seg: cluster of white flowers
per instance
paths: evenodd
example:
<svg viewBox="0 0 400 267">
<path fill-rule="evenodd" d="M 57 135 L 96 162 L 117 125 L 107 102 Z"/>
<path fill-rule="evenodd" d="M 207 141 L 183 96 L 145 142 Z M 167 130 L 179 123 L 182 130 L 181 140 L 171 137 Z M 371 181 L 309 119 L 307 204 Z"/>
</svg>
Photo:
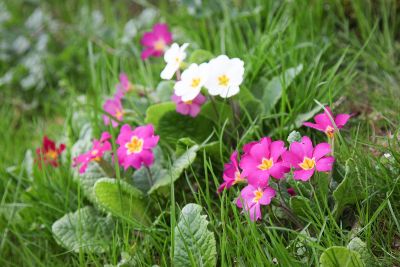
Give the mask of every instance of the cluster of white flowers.
<svg viewBox="0 0 400 267">
<path fill-rule="evenodd" d="M 221 55 L 207 62 L 199 65 L 194 63 L 184 70 L 180 78 L 176 83 L 174 87 L 174 91 L 176 95 L 181 97 L 183 101 L 191 101 L 199 94 L 203 86 L 207 89 L 209 94 L 216 97 L 218 95 L 224 98 L 227 98 L 237 94 L 240 89 L 239 87 L 243 80 L 244 68 L 244 62 L 238 58 L 233 58 L 231 59 L 225 55 Z M 163 71 L 161 73 L 161 78 L 169 80 L 179 69 L 186 56 L 185 48 L 189 45 L 186 43 L 181 46 L 175 43 L 164 53 L 164 59 L 167 64 Z"/>
</svg>

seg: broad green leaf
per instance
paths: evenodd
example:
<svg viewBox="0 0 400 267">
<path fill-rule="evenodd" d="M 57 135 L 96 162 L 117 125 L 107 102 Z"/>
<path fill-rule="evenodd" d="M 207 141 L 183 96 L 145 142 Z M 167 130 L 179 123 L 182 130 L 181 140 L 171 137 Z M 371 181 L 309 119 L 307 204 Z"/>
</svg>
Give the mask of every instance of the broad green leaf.
<svg viewBox="0 0 400 267">
<path fill-rule="evenodd" d="M 133 185 L 144 193 L 146 193 L 153 187 L 155 182 L 159 180 L 168 175 L 168 171 L 165 169 L 159 164 L 154 163 L 149 169 L 143 168 L 140 169 L 135 171 L 132 177 L 133 179 Z"/>
<path fill-rule="evenodd" d="M 150 194 L 159 189 L 169 185 L 172 183 L 170 182 L 175 182 L 181 175 L 183 171 L 191 165 L 194 161 L 196 157 L 196 154 L 199 149 L 199 145 L 194 145 L 178 158 L 174 160 L 174 161 L 170 169 L 166 171 L 165 175 L 158 177 L 154 180 L 154 184 L 150 189 L 148 192 Z"/>
<path fill-rule="evenodd" d="M 175 112 L 175 103 L 171 102 L 165 102 L 163 103 L 155 104 L 149 107 L 146 112 L 146 116 L 145 123 L 149 123 L 153 124 L 156 129 L 158 125 L 160 120 L 166 113 L 171 111 Z"/>
<path fill-rule="evenodd" d="M 93 207 L 84 207 L 73 213 L 68 213 L 52 224 L 52 230 L 55 240 L 62 246 L 67 249 L 78 253 L 81 250 L 87 253 L 102 253 L 108 250 L 112 241 L 112 232 L 114 227 L 114 223 L 111 217 L 102 217 Z"/>
<path fill-rule="evenodd" d="M 301 72 L 303 68 L 302 63 L 296 67 L 290 68 L 285 71 L 282 75 L 274 77 L 268 82 L 265 88 L 263 93 L 262 102 L 264 106 L 264 113 L 269 114 L 276 104 L 279 100 L 281 98 L 283 89 L 288 87 L 292 82 L 297 75 Z"/>
<path fill-rule="evenodd" d="M 107 177 L 107 175 L 101 167 L 95 162 L 90 162 L 84 174 L 79 174 L 78 170 L 75 170 L 75 172 L 74 179 L 79 183 L 82 190 L 85 196 L 93 203 L 95 203 L 95 198 L 93 190 L 93 187 L 97 180 L 101 178 Z"/>
<path fill-rule="evenodd" d="M 220 101 L 209 101 L 202 106 L 201 115 L 217 123 L 222 123 L 226 120 L 232 121 L 231 120 L 233 119 L 232 110 L 228 103 Z"/>
<path fill-rule="evenodd" d="M 190 56 L 188 62 L 189 64 L 193 63 L 200 64 L 208 61 L 214 57 L 212 53 L 206 50 L 199 49 L 194 51 L 193 51 Z"/>
<path fill-rule="evenodd" d="M 365 191 L 361 180 L 357 173 L 350 171 L 350 166 L 346 164 L 346 171 L 345 176 L 342 182 L 338 186 L 333 193 L 333 197 L 335 201 L 335 204 L 333 212 L 336 218 L 340 217 L 344 209 L 347 205 L 351 205 L 356 203 L 356 202 L 365 198 Z"/>
<path fill-rule="evenodd" d="M 359 253 L 363 262 L 368 266 L 372 266 L 373 265 L 372 262 L 373 262 L 372 257 L 367 248 L 367 247 L 366 243 L 361 240 L 360 238 L 356 237 L 352 239 L 347 246 L 348 249 L 355 251 Z"/>
<path fill-rule="evenodd" d="M 212 126 L 212 122 L 202 115 L 198 115 L 195 119 L 189 116 L 184 116 L 178 113 L 174 110 L 165 113 L 159 120 L 158 125 L 156 128 L 156 133 L 160 136 L 162 141 L 168 142 L 171 146 L 175 146 L 176 142 L 181 138 L 188 137 L 192 139 L 198 143 L 202 143 L 211 134 L 213 130 Z"/>
<path fill-rule="evenodd" d="M 320 261 L 321 267 L 361 267 L 365 266 L 361 259 L 360 254 L 345 247 L 335 246 L 329 248 L 323 252 L 320 258 Z"/>
<path fill-rule="evenodd" d="M 162 81 L 157 85 L 156 90 L 156 94 L 160 102 L 170 101 L 171 99 L 172 94 L 173 96 L 175 82 L 173 81 Z"/>
<path fill-rule="evenodd" d="M 94 188 L 94 192 L 98 204 L 105 209 L 110 212 L 114 215 L 126 218 L 131 218 L 139 222 L 144 224 L 148 223 L 148 218 L 146 214 L 146 202 L 143 198 L 145 197 L 140 190 L 136 188 L 122 180 L 118 180 L 110 178 L 102 178 L 95 183 Z"/>
<path fill-rule="evenodd" d="M 173 258 L 174 266 L 178 267 L 183 266 L 202 266 L 209 267 L 216 266 L 216 260 L 217 256 L 216 251 L 216 241 L 213 233 L 207 229 L 208 222 L 205 215 L 201 215 L 202 207 L 199 205 L 190 203 L 183 208 L 181 214 L 178 224 L 175 228 L 174 251 L 174 256 Z"/>
</svg>

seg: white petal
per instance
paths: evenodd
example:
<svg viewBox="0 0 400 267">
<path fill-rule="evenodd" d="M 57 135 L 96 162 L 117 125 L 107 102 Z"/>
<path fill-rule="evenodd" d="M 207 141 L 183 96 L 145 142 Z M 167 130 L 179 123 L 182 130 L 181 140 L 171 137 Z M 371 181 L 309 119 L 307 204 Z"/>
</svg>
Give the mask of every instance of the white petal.
<svg viewBox="0 0 400 267">
<path fill-rule="evenodd" d="M 187 92 L 186 90 L 185 95 L 182 96 L 182 101 L 188 101 L 192 100 L 200 93 L 201 87 L 196 87 L 198 88 L 190 88 Z"/>
<path fill-rule="evenodd" d="M 173 77 L 174 73 L 176 72 L 179 67 L 179 65 L 172 63 L 168 63 L 163 70 L 160 75 L 162 79 L 169 80 Z"/>
<path fill-rule="evenodd" d="M 188 89 L 189 91 L 189 86 L 186 82 L 182 81 L 177 81 L 179 82 L 176 82 L 174 86 L 174 90 L 175 94 L 179 96 L 183 96 L 186 92 Z"/>
<path fill-rule="evenodd" d="M 226 89 L 225 89 L 220 92 L 220 96 L 224 98 L 228 98 L 234 95 L 235 95 L 240 91 L 239 86 L 228 86 L 230 87 L 226 87 Z"/>
<path fill-rule="evenodd" d="M 179 46 L 177 43 L 173 43 L 169 49 L 165 52 L 164 57 L 165 62 L 170 62 L 175 59 L 178 55 L 180 51 Z"/>
</svg>

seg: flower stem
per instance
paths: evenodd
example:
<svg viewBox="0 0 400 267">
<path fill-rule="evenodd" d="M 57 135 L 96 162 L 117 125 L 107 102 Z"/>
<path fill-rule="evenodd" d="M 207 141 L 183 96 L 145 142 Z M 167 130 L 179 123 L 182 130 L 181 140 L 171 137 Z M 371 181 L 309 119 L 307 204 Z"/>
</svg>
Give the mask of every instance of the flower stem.
<svg viewBox="0 0 400 267">
<path fill-rule="evenodd" d="M 145 168 L 148 174 L 148 178 L 150 186 L 150 187 L 154 184 L 153 181 L 153 176 L 151 171 L 149 167 L 147 166 L 145 166 Z"/>
</svg>

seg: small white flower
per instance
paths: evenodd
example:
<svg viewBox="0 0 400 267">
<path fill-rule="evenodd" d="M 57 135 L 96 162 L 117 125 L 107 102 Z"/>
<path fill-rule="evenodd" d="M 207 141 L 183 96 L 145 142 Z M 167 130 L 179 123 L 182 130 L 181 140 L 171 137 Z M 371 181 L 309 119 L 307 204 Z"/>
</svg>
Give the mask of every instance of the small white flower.
<svg viewBox="0 0 400 267">
<path fill-rule="evenodd" d="M 177 43 L 173 43 L 170 48 L 166 51 L 164 55 L 164 59 L 167 64 L 163 70 L 160 75 L 162 79 L 170 80 L 173 76 L 174 74 L 179 68 L 181 64 L 186 57 L 186 53 L 185 50 L 189 44 L 187 43 L 183 44 L 180 48 Z"/>
<path fill-rule="evenodd" d="M 244 66 L 244 62 L 237 58 L 230 59 L 225 55 L 221 55 L 216 58 L 212 59 L 209 63 L 210 67 L 210 76 L 208 80 L 205 85 L 210 95 L 219 95 L 224 98 L 231 97 L 239 92 L 239 85 L 243 82 Z"/>
<path fill-rule="evenodd" d="M 190 101 L 194 99 L 200 92 L 201 88 L 207 80 L 209 73 L 209 67 L 207 63 L 203 63 L 199 65 L 193 63 L 183 72 L 181 76 L 181 80 L 175 83 L 174 88 L 176 95 L 182 97 L 182 101 Z"/>
</svg>

